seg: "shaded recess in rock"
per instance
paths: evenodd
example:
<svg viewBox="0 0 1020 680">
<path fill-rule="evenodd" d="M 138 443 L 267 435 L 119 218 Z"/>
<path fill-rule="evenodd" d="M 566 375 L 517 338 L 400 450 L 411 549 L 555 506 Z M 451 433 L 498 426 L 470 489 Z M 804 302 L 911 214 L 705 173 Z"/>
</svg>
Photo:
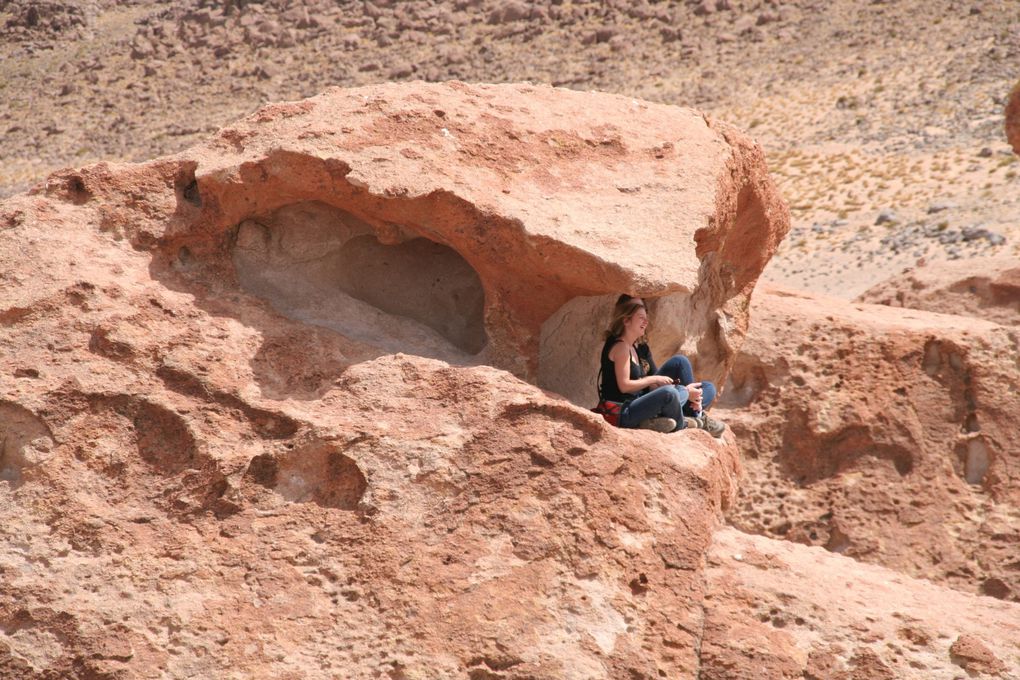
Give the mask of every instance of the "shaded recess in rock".
<svg viewBox="0 0 1020 680">
<path fill-rule="evenodd" d="M 252 406 L 233 394 L 209 386 L 198 376 L 181 367 L 164 363 L 157 368 L 156 374 L 168 389 L 188 396 L 197 397 L 239 412 L 243 418 L 247 420 L 258 435 L 268 439 L 285 439 L 294 435 L 299 427 L 299 423 L 285 414 Z"/>
<path fill-rule="evenodd" d="M 137 495 L 153 500 L 170 515 L 180 517 L 210 511 L 219 515 L 230 514 L 238 509 L 223 498 L 230 486 L 218 463 L 205 452 L 186 420 L 173 410 L 150 399 L 128 394 L 80 394 L 83 410 L 73 416 L 68 426 L 78 430 L 98 433 L 88 440 L 74 443 L 74 457 L 97 475 L 102 484 L 120 489 L 117 501 L 128 502 Z"/>
<path fill-rule="evenodd" d="M 0 482 L 7 481 L 13 486 L 18 486 L 23 480 L 24 472 L 43 461 L 53 447 L 53 438 L 49 428 L 43 420 L 19 404 L 7 401 L 0 401 Z"/>
<path fill-rule="evenodd" d="M 144 400 L 138 400 L 134 409 L 132 422 L 136 432 L 138 452 L 141 458 L 160 472 L 171 475 L 195 466 L 198 454 L 195 438 L 179 415 L 163 407 Z"/>
<path fill-rule="evenodd" d="M 84 174 L 72 169 L 65 169 L 51 175 L 47 180 L 45 190 L 48 195 L 67 201 L 75 205 L 84 205 L 94 198 L 94 192 Z"/>
<path fill-rule="evenodd" d="M 202 208 L 202 202 L 195 173 L 198 164 L 193 161 L 189 161 L 181 164 L 174 178 L 174 186 L 177 199 L 179 205 L 183 204 L 195 208 Z"/>
<path fill-rule="evenodd" d="M 159 242 L 151 272 L 168 286 L 195 294 L 198 306 L 265 329 L 266 342 L 252 364 L 265 392 L 276 397 L 317 398 L 351 362 L 370 359 L 382 352 L 405 352 L 460 364 L 501 362 L 489 355 L 484 313 L 486 296 L 478 271 L 456 250 L 440 242 L 438 235 L 416 223 L 424 215 L 441 214 L 468 229 L 487 231 L 497 227 L 465 201 L 440 191 L 417 199 L 372 197 L 344 179 L 349 169 L 342 164 L 278 151 L 287 161 L 313 165 L 315 173 L 324 172 L 336 183 L 328 192 L 317 189 L 318 181 L 300 190 L 301 200 L 272 205 L 232 225 L 207 233 L 201 220 L 188 213 L 177 221 L 188 234 Z M 205 209 L 220 211 L 223 201 L 246 203 L 249 192 L 293 194 L 293 188 L 221 187 L 199 177 L 197 191 L 211 195 Z M 238 289 L 266 302 L 278 313 L 299 323 L 281 335 L 276 323 L 237 299 Z M 246 165 L 243 174 L 266 181 L 287 181 L 270 173 L 284 162 L 275 156 L 261 165 Z M 293 346 L 297 335 L 314 336 L 313 351 L 288 352 L 286 361 L 275 360 L 284 346 Z M 189 393 L 204 390 L 193 380 L 160 368 L 160 376 Z M 335 339 L 307 329 L 310 324 L 338 333 Z M 207 285 L 210 274 L 220 280 L 216 287 Z"/>
<path fill-rule="evenodd" d="M 94 329 L 91 334 L 89 341 L 89 350 L 96 354 L 113 360 L 124 361 L 131 359 L 135 353 L 134 349 L 130 344 L 117 339 L 113 328 L 102 326 Z"/>
<path fill-rule="evenodd" d="M 297 503 L 311 502 L 323 507 L 352 511 L 357 510 L 368 487 L 366 477 L 354 460 L 342 452 L 337 444 L 325 442 L 315 442 L 278 455 L 262 454 L 252 459 L 245 474 L 254 482 L 274 491 L 287 501 Z"/>
<path fill-rule="evenodd" d="M 967 483 L 978 486 L 984 486 L 989 469 L 994 460 L 993 455 L 985 441 L 979 436 L 974 436 L 958 443 L 955 450 L 958 460 L 958 464 L 954 466 L 957 471 Z"/>
<path fill-rule="evenodd" d="M 392 352 L 437 342 L 421 326 L 433 330 L 460 351 L 472 355 L 482 350 L 486 341 L 483 319 L 484 295 L 478 275 L 454 249 L 418 236 L 387 246 L 374 235 L 370 226 L 348 213 L 316 201 L 286 206 L 264 218 L 247 220 L 238 225 L 231 255 L 242 288 L 269 301 L 278 312 L 294 320 L 325 326 L 358 340 L 385 345 L 388 337 L 404 340 L 389 348 Z M 417 323 L 405 323 L 392 317 Z"/>
<path fill-rule="evenodd" d="M 868 465 L 867 459 L 890 461 L 900 476 L 908 475 L 914 467 L 913 455 L 908 448 L 891 443 L 879 442 L 867 426 L 849 426 L 833 432 L 820 433 L 808 423 L 808 413 L 791 409 L 787 416 L 793 424 L 786 431 L 782 447 L 777 458 L 787 473 L 799 484 L 807 485 L 852 469 L 859 465 Z"/>
</svg>

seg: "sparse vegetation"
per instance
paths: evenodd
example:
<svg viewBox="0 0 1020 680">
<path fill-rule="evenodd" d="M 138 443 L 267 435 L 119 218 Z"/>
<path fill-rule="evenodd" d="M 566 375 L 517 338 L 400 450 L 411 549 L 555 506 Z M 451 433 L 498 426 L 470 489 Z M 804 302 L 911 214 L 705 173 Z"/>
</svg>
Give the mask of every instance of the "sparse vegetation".
<svg viewBox="0 0 1020 680">
<path fill-rule="evenodd" d="M 529 79 L 584 89 L 599 89 L 700 108 L 714 118 L 745 125 L 764 148 L 771 170 L 792 210 L 806 223 L 846 220 L 850 233 L 887 206 L 902 206 L 904 219 L 914 220 L 951 187 L 961 196 L 960 220 L 969 212 L 994 213 L 1003 188 L 1016 182 L 1016 157 L 1000 154 L 1001 130 L 990 122 L 979 124 L 1015 82 L 1015 66 L 1000 48 L 1017 20 L 1003 7 L 988 8 L 964 21 L 948 20 L 943 8 L 926 6 L 926 16 L 943 21 L 935 34 L 917 22 L 912 3 L 829 3 L 825 22 L 780 20 L 750 29 L 740 40 L 718 40 L 742 16 L 740 5 L 694 16 L 692 3 L 649 3 L 675 10 L 664 26 L 671 29 L 680 16 L 698 31 L 664 32 L 663 20 L 637 17 L 624 5 L 584 0 L 547 6 L 545 18 L 492 23 L 469 5 L 459 22 L 420 10 L 419 3 L 380 3 L 367 22 L 363 3 L 324 3 L 323 15 L 298 27 L 275 3 L 244 3 L 282 33 L 248 42 L 237 18 L 224 20 L 220 32 L 185 21 L 180 4 L 149 0 L 140 4 L 103 3 L 88 31 L 76 37 L 43 36 L 30 51 L 17 41 L 0 41 L 0 133 L 5 133 L 5 177 L 19 180 L 0 186 L 0 196 L 25 187 L 62 165 L 99 159 L 141 159 L 180 150 L 208 132 L 269 102 L 310 96 L 330 85 L 358 85 L 397 79 L 500 81 Z M 598 28 L 613 25 L 626 32 L 626 45 L 592 37 Z M 837 283 L 840 275 L 819 256 L 803 267 Z M 803 237 L 808 250 L 823 240 L 810 232 Z M 136 38 L 148 54 L 143 58 L 131 57 Z M 440 41 L 432 38 L 437 26 L 449 28 Z M 59 135 L 44 129 L 59 120 Z M 209 10 L 223 19 L 216 3 Z M 287 31 L 302 38 L 288 42 Z"/>
</svg>

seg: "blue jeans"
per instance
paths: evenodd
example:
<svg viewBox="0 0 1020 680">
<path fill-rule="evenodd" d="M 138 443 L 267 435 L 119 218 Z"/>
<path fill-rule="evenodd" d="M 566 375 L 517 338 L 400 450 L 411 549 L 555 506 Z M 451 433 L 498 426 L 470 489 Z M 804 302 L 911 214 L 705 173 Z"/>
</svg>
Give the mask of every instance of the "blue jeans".
<svg viewBox="0 0 1020 680">
<path fill-rule="evenodd" d="M 686 385 L 695 382 L 691 363 L 684 355 L 674 355 L 658 369 L 656 375 L 663 375 L 679 381 L 679 385 L 659 387 L 627 403 L 621 411 L 619 427 L 634 428 L 643 420 L 656 417 L 668 417 L 678 421 L 678 430 L 684 427 L 683 416 L 695 417 L 702 414 L 688 405 L 689 395 Z M 717 394 L 714 384 L 708 381 L 702 381 L 702 410 L 707 409 Z"/>
<path fill-rule="evenodd" d="M 686 356 L 680 355 L 674 355 L 658 369 L 657 374 L 667 376 L 679 381 L 681 387 L 695 382 L 692 364 Z M 702 395 L 702 410 L 707 410 L 717 395 L 717 390 L 713 383 L 708 381 L 701 381 Z M 701 413 L 694 410 L 689 404 L 684 404 L 683 414 L 691 417 L 701 415 Z"/>
<path fill-rule="evenodd" d="M 635 428 L 641 421 L 655 417 L 669 417 L 677 421 L 679 430 L 684 427 L 683 416 L 683 408 L 689 397 L 688 390 L 683 386 L 666 385 L 653 390 L 628 402 L 623 408 L 620 415 L 619 426 L 625 428 Z"/>
</svg>

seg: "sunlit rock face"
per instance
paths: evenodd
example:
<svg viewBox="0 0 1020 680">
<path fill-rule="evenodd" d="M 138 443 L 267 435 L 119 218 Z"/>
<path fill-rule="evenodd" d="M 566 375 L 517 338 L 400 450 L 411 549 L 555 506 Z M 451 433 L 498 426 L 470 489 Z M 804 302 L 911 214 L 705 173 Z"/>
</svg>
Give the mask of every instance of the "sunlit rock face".
<svg viewBox="0 0 1020 680">
<path fill-rule="evenodd" d="M 697 351 L 707 370 L 724 371 L 744 329 L 747 294 L 788 224 L 757 146 L 690 110 L 542 87 L 414 84 L 332 92 L 299 103 L 271 105 L 181 155 L 133 165 L 99 165 L 58 173 L 33 192 L 0 203 L 0 510 L 0 676 L 24 678 L 242 677 L 655 677 L 696 675 L 705 550 L 736 490 L 739 467 L 735 442 L 696 431 L 674 436 L 612 428 L 597 416 L 529 380 L 590 406 L 599 332 L 620 290 L 655 297 L 657 341 Z"/>
<path fill-rule="evenodd" d="M 1020 537 L 1020 452 L 1015 435 L 1020 425 L 1020 394 L 1017 390 L 1017 369 L 1020 364 L 1020 333 L 1015 325 L 1003 325 L 974 317 L 833 299 L 787 290 L 757 290 L 752 308 L 752 327 L 723 394 L 724 417 L 730 421 L 745 456 L 747 478 L 730 516 L 734 525 L 746 531 L 816 546 L 972 592 L 1009 600 L 1020 600 L 1020 581 L 1017 577 L 1015 546 Z M 1013 313 L 1007 307 L 989 311 L 975 293 L 958 293 L 959 312 Z"/>
<path fill-rule="evenodd" d="M 131 167 L 96 166 L 53 176 L 45 192 L 99 213 L 105 228 L 153 254 L 152 274 L 183 290 L 203 291 L 215 269 L 221 296 L 256 296 L 280 314 L 382 352 L 401 351 L 461 363 L 485 363 L 505 369 L 583 405 L 593 402 L 598 353 L 613 301 L 623 291 L 647 297 L 654 317 L 653 348 L 662 357 L 681 349 L 694 359 L 699 375 L 719 382 L 729 367 L 746 329 L 748 294 L 789 226 L 788 212 L 769 177 L 761 149 L 736 130 L 689 109 L 654 104 L 625 97 L 528 85 L 478 86 L 416 83 L 331 91 L 308 100 L 268 106 L 180 156 Z"/>
</svg>

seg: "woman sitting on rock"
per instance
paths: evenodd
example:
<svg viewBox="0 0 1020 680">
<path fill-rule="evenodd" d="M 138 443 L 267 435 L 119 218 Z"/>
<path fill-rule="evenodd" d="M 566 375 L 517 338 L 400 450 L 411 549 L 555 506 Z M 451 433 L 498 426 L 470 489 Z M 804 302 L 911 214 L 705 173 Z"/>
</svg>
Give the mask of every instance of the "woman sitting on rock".
<svg viewBox="0 0 1020 680">
<path fill-rule="evenodd" d="M 690 427 L 702 428 L 718 438 L 722 435 L 726 425 L 709 417 L 704 412 L 715 398 L 716 389 L 710 381 L 695 382 L 690 361 L 684 356 L 676 354 L 661 367 L 656 367 L 645 337 L 648 324 L 648 314 L 642 299 L 623 294 L 617 302 L 601 355 L 600 399 L 622 403 L 619 419 L 619 427 L 650 429 L 661 432 L 671 432 Z"/>
</svg>

